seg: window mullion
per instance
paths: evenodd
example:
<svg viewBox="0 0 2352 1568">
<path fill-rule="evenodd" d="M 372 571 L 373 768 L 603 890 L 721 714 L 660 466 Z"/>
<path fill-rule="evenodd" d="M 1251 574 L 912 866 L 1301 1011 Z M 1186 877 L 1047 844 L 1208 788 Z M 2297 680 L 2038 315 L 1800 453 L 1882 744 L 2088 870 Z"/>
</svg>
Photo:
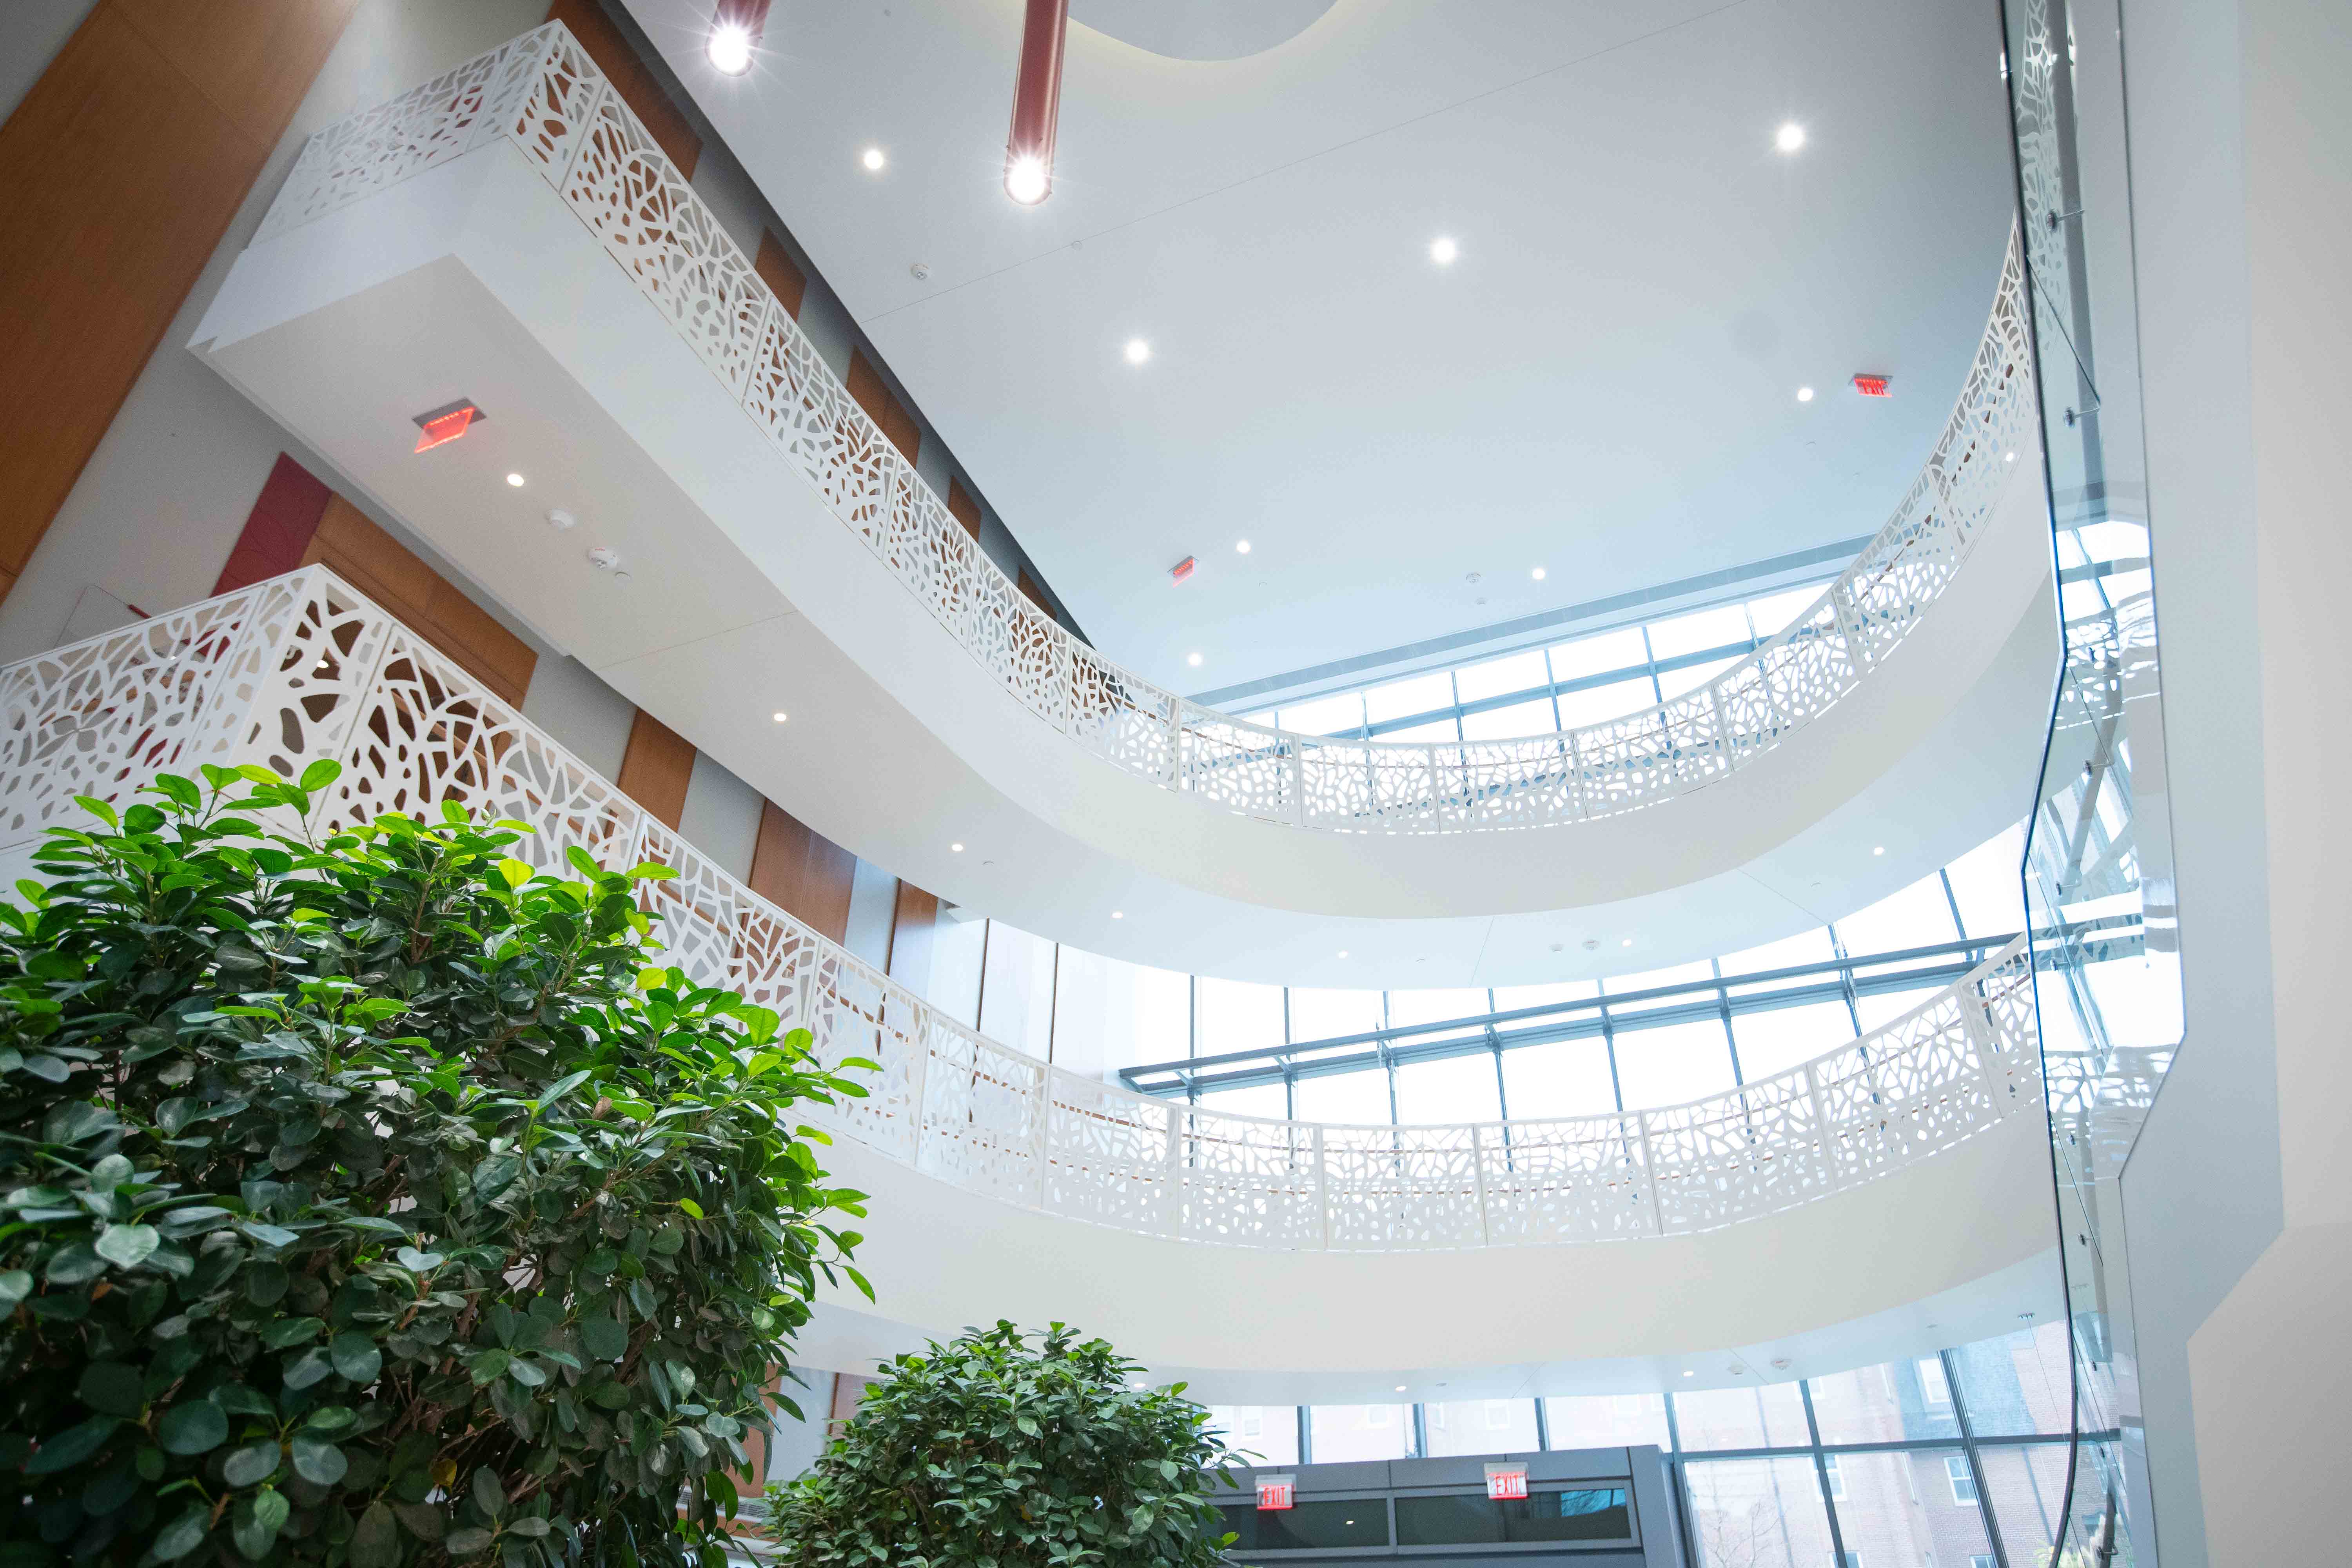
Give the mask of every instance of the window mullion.
<svg viewBox="0 0 2352 1568">
<path fill-rule="evenodd" d="M 1832 1540 L 1833 1561 L 1837 1568 L 1846 1568 L 1848 1558 L 1844 1548 L 1836 1500 L 1831 1494 L 1826 1462 L 1810 1390 L 1810 1380 L 1799 1379 L 1799 1386 L 1806 1420 L 1820 1495 L 1824 1506 Z"/>
<path fill-rule="evenodd" d="M 1973 1426 L 1957 1367 L 1949 1348 L 1937 1352 L 1953 1405 L 1981 1518 L 1997 1568 L 2010 1568 L 2004 1542 L 1990 1498 L 1990 1490 L 1973 1431 Z"/>
</svg>

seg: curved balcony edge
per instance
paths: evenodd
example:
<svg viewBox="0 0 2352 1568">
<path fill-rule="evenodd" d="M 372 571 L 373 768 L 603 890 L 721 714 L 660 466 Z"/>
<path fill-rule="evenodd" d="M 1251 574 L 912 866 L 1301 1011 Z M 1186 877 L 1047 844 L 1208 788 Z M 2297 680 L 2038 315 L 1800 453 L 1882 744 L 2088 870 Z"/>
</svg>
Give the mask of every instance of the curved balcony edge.
<svg viewBox="0 0 2352 1568">
<path fill-rule="evenodd" d="M 319 132 L 306 145 L 255 237 L 257 247 L 478 147 L 504 140 L 546 181 L 830 510 L 1004 691 L 1084 751 L 1137 777 L 1213 808 L 1312 831 L 1425 835 L 1523 828 L 1605 817 L 1672 799 L 1721 779 L 1837 703 L 1900 643 L 1965 562 L 2001 489 L 2005 468 L 2032 434 L 2030 357 L 2017 237 L 2012 231 L 1984 337 L 1941 436 L 1905 497 L 1868 547 L 1801 617 L 1705 686 L 1625 719 L 1518 740 L 1438 744 L 1334 741 L 1258 726 L 1194 704 L 1110 663 L 1028 603 L 846 392 L 745 257 L 561 23 L 550 23 L 390 101 Z"/>
<path fill-rule="evenodd" d="M 919 1173 L 1039 1212 L 1157 1237 L 1273 1251 L 1397 1252 L 1637 1239 L 1705 1232 L 1805 1205 L 1914 1165 L 2043 1103 L 2031 955 L 2020 936 L 1916 1010 L 1793 1069 L 1688 1104 L 1603 1116 L 1446 1126 L 1356 1127 L 1263 1121 L 1141 1096 L 1061 1070 L 965 1027 L 739 883 L 380 608 L 321 567 L 313 567 L 0 668 L 0 852 L 22 865 L 46 826 L 78 818 L 77 795 L 121 803 L 158 773 L 253 763 L 291 778 L 321 758 L 342 767 L 321 811 L 327 826 L 455 804 L 535 826 L 518 858 L 555 868 L 574 846 L 609 863 L 667 862 L 680 875 L 645 889 L 645 908 L 672 960 L 698 980 L 736 990 L 814 1034 L 822 1060 L 864 1058 L 881 1064 L 871 1094 L 823 1115 L 835 1131 Z"/>
</svg>

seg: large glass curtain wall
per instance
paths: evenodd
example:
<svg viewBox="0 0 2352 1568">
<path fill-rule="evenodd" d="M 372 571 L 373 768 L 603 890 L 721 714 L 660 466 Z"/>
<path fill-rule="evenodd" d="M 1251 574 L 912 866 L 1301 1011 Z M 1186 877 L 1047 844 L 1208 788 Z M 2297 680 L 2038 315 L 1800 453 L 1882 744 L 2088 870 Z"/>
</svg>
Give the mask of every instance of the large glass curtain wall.
<svg viewBox="0 0 2352 1568">
<path fill-rule="evenodd" d="M 1564 642 L 1249 712 L 1244 717 L 1298 733 L 1401 742 L 1508 739 L 1599 723 L 1640 710 L 1697 688 L 1791 623 L 1820 596 L 1823 584 L 1818 583 L 1649 622 L 1585 635 Z"/>
<path fill-rule="evenodd" d="M 1932 1354 L 1811 1379 L 1685 1393 L 1317 1407 L 1213 1406 L 1211 1418 L 1229 1445 L 1268 1466 L 1654 1444 L 1669 1456 L 1686 1557 L 1700 1568 L 2036 1568 L 2050 1563 L 2064 1490 L 2070 1387 L 2066 1326 L 2056 1322 Z"/>
</svg>

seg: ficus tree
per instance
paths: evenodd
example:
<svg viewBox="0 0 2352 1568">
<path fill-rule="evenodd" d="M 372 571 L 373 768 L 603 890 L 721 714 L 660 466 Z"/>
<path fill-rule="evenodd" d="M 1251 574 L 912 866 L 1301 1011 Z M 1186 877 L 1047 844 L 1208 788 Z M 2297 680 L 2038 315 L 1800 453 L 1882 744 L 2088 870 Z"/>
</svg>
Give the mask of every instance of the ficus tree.
<svg viewBox="0 0 2352 1568">
<path fill-rule="evenodd" d="M 769 1527 L 782 1559 L 801 1568 L 1203 1568 L 1218 1563 L 1228 1536 L 1211 1495 L 1233 1483 L 1206 1409 L 1183 1397 L 1183 1384 L 1154 1388 L 1104 1339 L 1086 1339 L 1058 1322 L 1034 1338 L 1007 1321 L 893 1360 L 864 1391 L 857 1412 L 805 1479 L 771 1489 Z"/>
<path fill-rule="evenodd" d="M 576 848 L 554 873 L 513 858 L 525 824 L 392 816 L 327 836 L 301 828 L 336 770 L 321 763 L 292 783 L 258 769 L 163 778 L 123 813 L 89 800 L 90 826 L 53 831 L 16 905 L 0 906 L 0 1562 L 346 1563 L 718 1563 L 751 1434 L 761 1431 L 819 1277 L 847 1276 L 861 1194 L 826 1185 L 802 1110 L 862 1089 L 814 1062 L 806 1032 L 657 963 L 640 895 L 666 868 L 605 869 Z"/>
</svg>

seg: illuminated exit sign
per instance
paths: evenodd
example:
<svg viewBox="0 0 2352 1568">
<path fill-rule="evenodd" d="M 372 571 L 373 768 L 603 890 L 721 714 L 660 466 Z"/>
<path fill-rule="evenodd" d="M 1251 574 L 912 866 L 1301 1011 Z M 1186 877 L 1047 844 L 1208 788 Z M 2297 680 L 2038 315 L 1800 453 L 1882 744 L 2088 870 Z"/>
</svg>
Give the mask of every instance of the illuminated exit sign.
<svg viewBox="0 0 2352 1568">
<path fill-rule="evenodd" d="M 1488 1464 L 1485 1465 L 1486 1494 L 1491 1500 L 1525 1500 L 1528 1494 L 1526 1464 Z"/>
<path fill-rule="evenodd" d="M 1294 1508 L 1295 1474 L 1260 1476 L 1256 1480 L 1257 1500 L 1256 1506 L 1259 1510 L 1287 1510 Z"/>
</svg>

